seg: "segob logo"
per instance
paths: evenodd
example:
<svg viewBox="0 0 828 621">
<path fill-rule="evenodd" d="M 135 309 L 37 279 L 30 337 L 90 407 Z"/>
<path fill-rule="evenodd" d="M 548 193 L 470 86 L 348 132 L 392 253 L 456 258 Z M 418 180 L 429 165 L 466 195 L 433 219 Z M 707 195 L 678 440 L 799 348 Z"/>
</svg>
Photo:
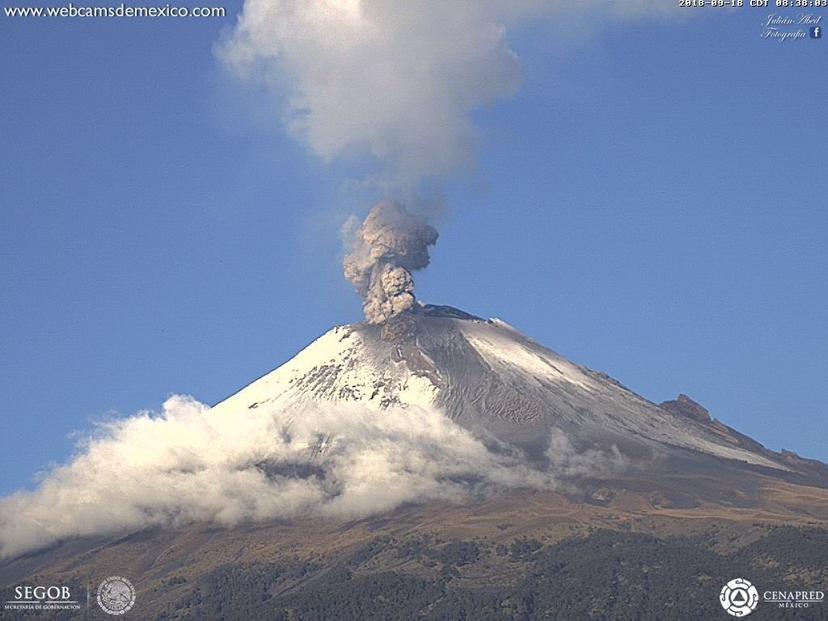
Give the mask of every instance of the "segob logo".
<svg viewBox="0 0 828 621">
<path fill-rule="evenodd" d="M 37 586 L 27 585 L 19 585 L 14 588 L 14 599 L 6 600 L 3 605 L 3 610 L 7 611 L 14 610 L 18 611 L 29 610 L 41 611 L 48 610 L 80 610 L 81 606 L 78 600 L 72 596 L 72 591 L 75 587 L 71 587 L 64 585 Z"/>
<path fill-rule="evenodd" d="M 739 577 L 728 582 L 722 589 L 720 595 L 720 601 L 723 608 L 731 615 L 735 617 L 743 617 L 751 613 L 757 606 L 759 599 L 758 589 L 746 580 Z"/>
<path fill-rule="evenodd" d="M 111 576 L 103 581 L 99 586 L 97 592 L 97 603 L 104 612 L 114 615 L 122 615 L 131 609 L 135 603 L 136 593 L 132 583 L 128 580 L 119 576 Z"/>
</svg>

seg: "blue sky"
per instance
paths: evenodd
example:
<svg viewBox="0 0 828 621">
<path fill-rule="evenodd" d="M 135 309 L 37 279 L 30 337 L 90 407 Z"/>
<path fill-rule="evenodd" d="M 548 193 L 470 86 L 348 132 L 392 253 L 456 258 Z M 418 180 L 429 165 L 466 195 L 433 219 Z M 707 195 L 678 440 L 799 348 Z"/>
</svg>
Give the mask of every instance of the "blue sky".
<svg viewBox="0 0 828 621">
<path fill-rule="evenodd" d="M 686 19 L 628 21 L 561 37 L 558 30 L 540 24 L 509 35 L 524 68 L 524 84 L 516 96 L 475 114 L 483 138 L 476 171 L 447 179 L 436 224 L 442 232 L 430 268 L 417 277 L 419 298 L 501 318 L 576 362 L 606 371 L 650 400 L 662 401 L 685 391 L 708 408 L 715 417 L 775 449 L 785 448 L 828 461 L 824 432 L 828 362 L 828 271 L 824 105 L 828 98 L 826 40 L 777 43 L 760 38 L 765 11 L 708 11 Z M 338 228 L 346 212 L 381 197 L 349 190 L 360 166 L 323 163 L 284 131 L 251 90 L 220 69 L 212 46 L 234 20 L 11 20 L 0 15 L 0 344 L 0 493 L 31 485 L 36 472 L 71 455 L 77 432 L 88 432 L 94 420 L 156 407 L 171 393 L 186 393 L 212 404 L 280 364 L 332 325 L 361 319 L 360 302 L 340 276 Z"/>
</svg>

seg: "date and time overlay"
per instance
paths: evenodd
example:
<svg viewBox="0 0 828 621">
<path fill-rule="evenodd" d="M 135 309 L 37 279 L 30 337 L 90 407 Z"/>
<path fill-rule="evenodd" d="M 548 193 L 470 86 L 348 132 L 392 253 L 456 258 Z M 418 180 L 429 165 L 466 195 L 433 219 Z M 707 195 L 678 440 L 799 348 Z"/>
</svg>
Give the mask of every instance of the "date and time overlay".
<svg viewBox="0 0 828 621">
<path fill-rule="evenodd" d="M 823 20 L 823 13 L 828 13 L 828 0 L 677 0 L 679 8 L 696 9 L 743 10 L 761 12 L 762 18 L 759 34 L 762 38 L 779 42 L 798 41 L 820 41 L 824 34 L 824 26 L 828 24 L 828 20 Z"/>
</svg>

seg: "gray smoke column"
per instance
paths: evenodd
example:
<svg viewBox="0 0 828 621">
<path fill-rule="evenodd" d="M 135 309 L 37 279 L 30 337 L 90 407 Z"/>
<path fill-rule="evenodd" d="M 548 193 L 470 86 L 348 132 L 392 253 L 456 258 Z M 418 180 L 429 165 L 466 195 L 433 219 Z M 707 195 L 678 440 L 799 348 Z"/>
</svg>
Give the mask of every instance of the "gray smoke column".
<svg viewBox="0 0 828 621">
<path fill-rule="evenodd" d="M 439 233 L 421 217 L 408 212 L 404 206 L 392 201 L 383 201 L 375 206 L 360 226 L 353 230 L 347 231 L 349 250 L 344 259 L 343 265 L 345 277 L 351 282 L 362 297 L 366 320 L 370 323 L 380 324 L 410 309 L 415 302 L 412 272 L 427 267 L 430 259 L 428 247 L 436 243 Z"/>
</svg>

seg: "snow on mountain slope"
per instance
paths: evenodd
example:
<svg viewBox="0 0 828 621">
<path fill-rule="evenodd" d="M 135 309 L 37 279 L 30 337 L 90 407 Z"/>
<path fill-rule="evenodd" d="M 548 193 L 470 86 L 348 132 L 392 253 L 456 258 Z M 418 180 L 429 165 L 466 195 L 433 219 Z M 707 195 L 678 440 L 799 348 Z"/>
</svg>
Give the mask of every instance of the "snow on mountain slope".
<svg viewBox="0 0 828 621">
<path fill-rule="evenodd" d="M 609 376 L 584 368 L 531 341 L 500 320 L 484 320 L 448 307 L 423 306 L 384 326 L 356 324 L 334 328 L 280 367 L 214 407 L 214 412 L 236 415 L 255 408 L 294 408 L 298 411 L 315 402 L 352 402 L 379 409 L 391 406 L 437 406 L 462 425 L 541 455 L 548 445 L 550 431 L 559 430 L 588 443 L 630 444 L 657 451 L 678 447 L 727 459 L 788 471 L 783 463 L 741 445 L 727 434 L 703 422 L 662 409 L 619 384 Z"/>
<path fill-rule="evenodd" d="M 261 406 L 274 407 L 299 407 L 318 401 L 349 401 L 380 407 L 398 404 L 428 406 L 436 400 L 438 389 L 428 378 L 412 374 L 403 361 L 377 356 L 368 333 L 361 332 L 358 326 L 339 326 L 326 333 L 281 367 L 259 379 L 214 408 L 217 412 L 232 409 L 253 409 Z"/>
</svg>

